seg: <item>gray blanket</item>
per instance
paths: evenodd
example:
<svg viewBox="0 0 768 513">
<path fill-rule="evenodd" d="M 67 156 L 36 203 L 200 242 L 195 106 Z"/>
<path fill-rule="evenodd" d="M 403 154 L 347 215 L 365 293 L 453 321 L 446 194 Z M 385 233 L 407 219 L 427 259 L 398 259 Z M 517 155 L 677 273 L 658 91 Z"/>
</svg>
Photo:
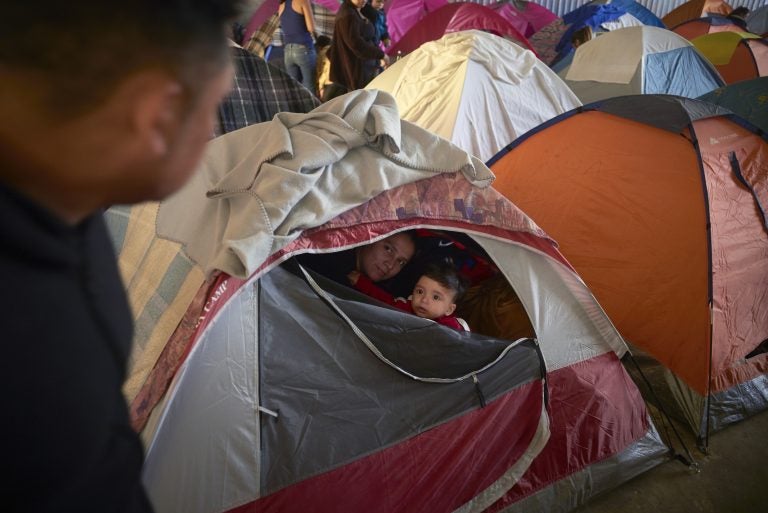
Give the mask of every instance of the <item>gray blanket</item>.
<svg viewBox="0 0 768 513">
<path fill-rule="evenodd" d="M 347 210 L 364 203 L 384 191 L 440 173 L 461 173 L 477 187 L 489 186 L 495 177 L 484 163 L 447 141 L 411 123 L 400 119 L 394 98 L 387 93 L 373 90 L 358 90 L 330 101 L 307 114 L 279 113 L 270 121 L 234 131 L 210 142 L 200 168 L 182 190 L 161 204 L 157 222 L 157 236 L 180 242 L 189 256 L 208 273 L 218 269 L 240 278 L 248 277 L 271 255 L 298 237 L 304 230 L 319 226 Z"/>
</svg>

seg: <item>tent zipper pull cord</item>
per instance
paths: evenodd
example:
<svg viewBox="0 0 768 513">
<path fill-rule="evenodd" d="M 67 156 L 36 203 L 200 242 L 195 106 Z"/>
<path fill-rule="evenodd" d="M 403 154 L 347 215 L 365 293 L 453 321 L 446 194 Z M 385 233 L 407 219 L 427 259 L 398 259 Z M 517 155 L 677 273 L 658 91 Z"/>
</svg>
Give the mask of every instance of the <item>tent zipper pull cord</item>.
<svg viewBox="0 0 768 513">
<path fill-rule="evenodd" d="M 472 374 L 473 381 L 475 385 L 475 389 L 480 401 L 480 404 L 482 408 L 486 407 L 486 402 L 485 397 L 476 374 Z"/>
<path fill-rule="evenodd" d="M 275 418 L 278 418 L 279 416 L 278 412 L 267 408 L 262 406 L 258 406 L 258 411 L 262 413 L 266 414 Z"/>
</svg>

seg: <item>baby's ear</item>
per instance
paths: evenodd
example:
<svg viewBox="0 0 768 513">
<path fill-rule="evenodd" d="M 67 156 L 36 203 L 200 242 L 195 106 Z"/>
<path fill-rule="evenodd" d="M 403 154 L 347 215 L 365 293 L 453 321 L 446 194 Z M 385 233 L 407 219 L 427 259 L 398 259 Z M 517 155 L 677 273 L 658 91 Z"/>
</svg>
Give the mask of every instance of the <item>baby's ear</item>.
<svg viewBox="0 0 768 513">
<path fill-rule="evenodd" d="M 447 312 L 443 315 L 447 316 L 452 314 L 456 309 L 456 303 L 452 303 L 449 308 Z"/>
</svg>

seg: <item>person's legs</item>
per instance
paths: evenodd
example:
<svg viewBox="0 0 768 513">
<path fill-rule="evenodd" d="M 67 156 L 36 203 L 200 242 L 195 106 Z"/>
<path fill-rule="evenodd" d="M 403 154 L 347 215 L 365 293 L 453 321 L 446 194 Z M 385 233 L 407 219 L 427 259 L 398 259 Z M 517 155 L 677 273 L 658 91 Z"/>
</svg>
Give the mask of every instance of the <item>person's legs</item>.
<svg viewBox="0 0 768 513">
<path fill-rule="evenodd" d="M 315 83 L 316 68 L 317 56 L 314 48 L 301 45 L 290 44 L 286 46 L 285 62 L 288 69 L 290 61 L 291 67 L 289 74 L 307 88 L 315 95 L 317 95 Z"/>
<path fill-rule="evenodd" d="M 378 65 L 377 61 L 370 60 L 372 61 L 367 61 L 363 64 L 361 72 L 361 80 L 362 78 L 361 88 L 363 88 L 377 76 L 378 72 Z"/>
<path fill-rule="evenodd" d="M 302 84 L 316 96 L 317 96 L 315 81 L 317 57 L 315 49 L 305 47 L 304 59 L 300 64 L 302 75 Z"/>
<path fill-rule="evenodd" d="M 292 44 L 287 44 L 283 46 L 284 57 L 283 55 L 284 66 L 287 73 L 297 81 L 301 82 L 302 73 L 298 61 L 301 51 L 304 48 L 300 45 Z"/>
</svg>

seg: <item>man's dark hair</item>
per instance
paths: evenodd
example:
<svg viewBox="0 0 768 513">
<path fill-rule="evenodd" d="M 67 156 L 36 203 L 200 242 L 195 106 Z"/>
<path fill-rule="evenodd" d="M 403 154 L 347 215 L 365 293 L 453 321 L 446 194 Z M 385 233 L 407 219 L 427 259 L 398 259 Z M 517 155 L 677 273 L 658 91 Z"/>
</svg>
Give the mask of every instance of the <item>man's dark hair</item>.
<svg viewBox="0 0 768 513">
<path fill-rule="evenodd" d="M 37 0 L 32 2 L 22 1 L 5 2 L 0 17 L 0 69 L 27 74 L 39 82 L 42 97 L 50 111 L 64 117 L 79 114 L 99 105 L 122 79 L 137 70 L 154 67 L 171 71 L 194 97 L 208 76 L 230 58 L 226 40 L 230 25 L 240 13 L 243 0 L 132 0 L 120 2 L 97 0 Z"/>
<path fill-rule="evenodd" d="M 454 266 L 446 262 L 428 264 L 422 273 L 422 276 L 425 276 L 435 281 L 447 289 L 454 291 L 454 295 L 453 302 L 457 304 L 465 292 L 467 287 L 466 279 L 457 272 Z"/>
</svg>

